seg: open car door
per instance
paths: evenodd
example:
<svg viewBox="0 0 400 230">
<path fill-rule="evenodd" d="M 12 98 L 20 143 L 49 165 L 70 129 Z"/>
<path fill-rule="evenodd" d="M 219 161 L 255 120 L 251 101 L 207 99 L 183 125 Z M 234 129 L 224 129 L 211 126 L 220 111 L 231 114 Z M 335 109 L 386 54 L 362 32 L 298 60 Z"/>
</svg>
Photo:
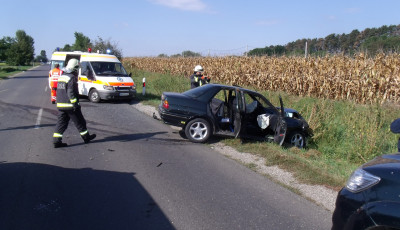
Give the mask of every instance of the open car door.
<svg viewBox="0 0 400 230">
<path fill-rule="evenodd" d="M 244 104 L 243 100 L 244 100 L 242 91 L 236 90 L 235 93 L 236 96 L 233 108 L 232 107 L 234 114 L 234 134 L 236 139 L 239 135 L 241 131 L 242 121 L 242 114 L 244 111 Z"/>
<path fill-rule="evenodd" d="M 284 119 L 285 114 L 284 113 L 284 109 L 282 99 L 280 95 L 279 97 L 281 109 L 279 110 L 281 110 L 279 115 L 277 121 L 275 128 L 274 142 L 280 145 L 282 145 L 284 141 L 286 134 L 287 129 L 287 125 Z"/>
</svg>

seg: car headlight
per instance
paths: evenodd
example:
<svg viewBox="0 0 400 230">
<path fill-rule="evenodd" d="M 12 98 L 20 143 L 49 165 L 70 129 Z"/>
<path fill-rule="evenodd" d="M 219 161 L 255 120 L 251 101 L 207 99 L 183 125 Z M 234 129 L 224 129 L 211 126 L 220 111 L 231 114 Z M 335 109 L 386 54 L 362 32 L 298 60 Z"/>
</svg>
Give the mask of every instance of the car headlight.
<svg viewBox="0 0 400 230">
<path fill-rule="evenodd" d="M 106 90 L 113 90 L 114 89 L 113 86 L 103 85 L 103 88 Z"/>
<path fill-rule="evenodd" d="M 373 175 L 360 168 L 356 170 L 355 170 L 350 177 L 347 182 L 346 187 L 349 190 L 354 193 L 357 193 L 373 186 L 380 182 L 381 178 Z"/>
</svg>

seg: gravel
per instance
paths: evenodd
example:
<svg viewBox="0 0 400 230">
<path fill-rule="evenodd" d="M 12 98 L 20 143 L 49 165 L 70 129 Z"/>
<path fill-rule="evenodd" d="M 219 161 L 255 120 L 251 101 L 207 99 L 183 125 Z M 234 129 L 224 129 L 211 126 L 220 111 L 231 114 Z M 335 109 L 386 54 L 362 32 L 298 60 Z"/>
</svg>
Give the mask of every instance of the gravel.
<svg viewBox="0 0 400 230">
<path fill-rule="evenodd" d="M 265 159 L 259 157 L 249 153 L 238 152 L 237 150 L 229 146 L 227 146 L 221 143 L 210 144 L 212 149 L 222 154 L 243 164 L 247 165 L 251 164 L 253 170 L 272 179 L 273 180 L 297 191 L 299 194 L 332 212 L 334 211 L 337 191 L 331 189 L 320 185 L 311 185 L 300 183 L 291 173 L 279 168 L 278 166 L 266 166 L 266 162 Z M 144 105 L 141 103 L 131 105 L 136 109 L 152 117 L 154 113 L 158 116 L 157 110 L 152 106 Z M 172 128 L 177 129 L 178 127 L 171 126 Z"/>
</svg>

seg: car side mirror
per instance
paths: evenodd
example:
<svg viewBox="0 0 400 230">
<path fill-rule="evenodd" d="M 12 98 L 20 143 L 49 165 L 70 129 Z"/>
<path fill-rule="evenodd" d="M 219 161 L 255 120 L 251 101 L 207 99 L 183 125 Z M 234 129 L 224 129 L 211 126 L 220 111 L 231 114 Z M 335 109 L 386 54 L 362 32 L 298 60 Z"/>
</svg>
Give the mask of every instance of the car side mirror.
<svg viewBox="0 0 400 230">
<path fill-rule="evenodd" d="M 129 76 L 130 77 L 132 77 L 132 73 L 130 71 Z"/>
<path fill-rule="evenodd" d="M 391 131 L 396 134 L 400 133 L 400 118 L 399 118 L 395 120 L 391 123 L 390 128 Z M 400 137 L 398 140 L 398 152 L 400 152 Z"/>
<path fill-rule="evenodd" d="M 391 131 L 396 134 L 400 133 L 400 118 L 399 118 L 395 120 L 391 123 L 390 128 Z"/>
</svg>

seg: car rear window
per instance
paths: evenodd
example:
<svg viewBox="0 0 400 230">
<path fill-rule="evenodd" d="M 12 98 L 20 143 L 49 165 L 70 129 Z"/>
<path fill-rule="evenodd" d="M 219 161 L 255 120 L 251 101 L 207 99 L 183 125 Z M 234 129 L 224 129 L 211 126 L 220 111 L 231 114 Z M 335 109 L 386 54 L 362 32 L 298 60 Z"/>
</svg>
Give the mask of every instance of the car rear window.
<svg viewBox="0 0 400 230">
<path fill-rule="evenodd" d="M 209 85 L 205 85 L 203 86 L 191 89 L 182 93 L 182 94 L 187 96 L 189 97 L 196 98 L 200 97 L 210 91 L 207 90 L 210 88 Z"/>
</svg>

